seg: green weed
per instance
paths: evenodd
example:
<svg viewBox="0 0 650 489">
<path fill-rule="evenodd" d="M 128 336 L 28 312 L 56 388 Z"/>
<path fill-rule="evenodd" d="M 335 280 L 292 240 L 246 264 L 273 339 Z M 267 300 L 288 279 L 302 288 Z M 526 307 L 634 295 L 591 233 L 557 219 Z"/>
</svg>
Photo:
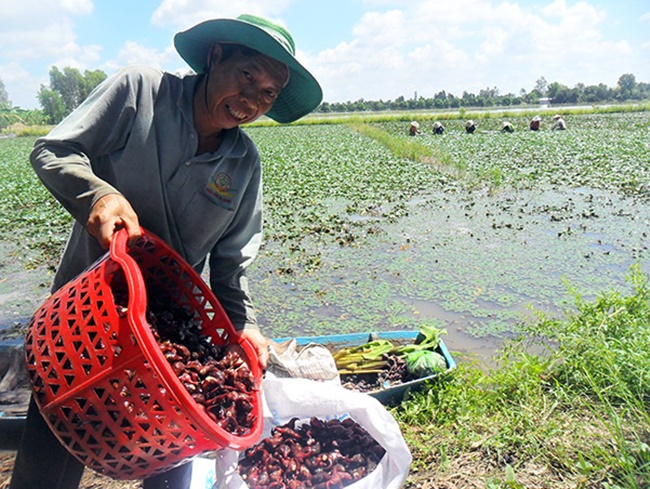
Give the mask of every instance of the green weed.
<svg viewBox="0 0 650 489">
<path fill-rule="evenodd" d="M 400 138 L 383 130 L 368 124 L 351 124 L 350 127 L 364 136 L 370 137 L 389 149 L 394 156 L 398 158 L 406 158 L 410 160 L 421 162 L 430 161 L 432 157 L 431 152 L 428 147 L 419 143 L 416 139 L 408 138 Z"/>
<path fill-rule="evenodd" d="M 480 451 L 485 464 L 494 468 L 485 474 L 488 488 L 539 487 L 540 481 L 526 485 L 517 477 L 533 462 L 561 480 L 573 480 L 575 487 L 608 487 L 645 488 L 650 480 L 650 420 L 649 409 L 650 335 L 647 327 L 650 314 L 648 279 L 635 268 L 629 276 L 635 291 L 627 296 L 617 291 L 603 294 L 591 303 L 576 296 L 577 312 L 569 314 L 562 320 L 545 318 L 542 314 L 534 321 L 521 326 L 526 335 L 506 343 L 497 358 L 497 366 L 486 371 L 461 364 L 452 379 L 431 385 L 394 410 L 403 427 L 418 464 L 415 470 L 440 463 L 439 453 L 463 453 Z M 438 466 L 440 477 L 444 476 L 447 464 Z"/>
</svg>

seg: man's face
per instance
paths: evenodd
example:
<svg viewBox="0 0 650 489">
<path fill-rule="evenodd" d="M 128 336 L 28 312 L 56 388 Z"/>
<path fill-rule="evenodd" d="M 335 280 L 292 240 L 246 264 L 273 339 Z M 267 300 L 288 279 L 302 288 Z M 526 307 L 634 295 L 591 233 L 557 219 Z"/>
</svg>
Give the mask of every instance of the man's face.
<svg viewBox="0 0 650 489">
<path fill-rule="evenodd" d="M 252 122 L 270 110 L 287 80 L 288 70 L 285 65 L 264 55 L 258 54 L 250 57 L 238 50 L 222 61 L 220 45 L 213 49 L 208 80 L 206 99 L 204 110 L 212 130 L 229 129 L 245 123 Z"/>
</svg>

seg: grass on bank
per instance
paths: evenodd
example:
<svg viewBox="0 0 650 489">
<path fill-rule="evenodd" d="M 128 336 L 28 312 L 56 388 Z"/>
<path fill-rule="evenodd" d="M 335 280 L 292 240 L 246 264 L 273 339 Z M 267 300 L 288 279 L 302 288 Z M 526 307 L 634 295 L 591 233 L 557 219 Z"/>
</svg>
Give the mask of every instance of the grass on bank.
<svg viewBox="0 0 650 489">
<path fill-rule="evenodd" d="M 27 125 L 20 123 L 15 123 L 3 129 L 0 132 L 1 135 L 9 136 L 26 137 L 32 136 L 37 137 L 46 135 L 54 126 L 45 125 Z"/>
<path fill-rule="evenodd" d="M 593 302 L 586 302 L 574 293 L 577 311 L 560 320 L 539 315 L 537 320 L 521 327 L 528 340 L 514 340 L 506 344 L 498 358 L 498 366 L 487 371 L 463 362 L 453 375 L 418 393 L 394 409 L 414 458 L 409 488 L 425 474 L 443 480 L 453 477 L 459 466 L 451 461 L 472 459 L 463 467 L 464 477 L 474 476 L 488 487 L 532 488 L 555 487 L 640 489 L 650 487 L 650 341 L 650 289 L 647 278 L 634 268 L 628 278 L 634 287 L 632 295 L 625 296 L 616 291 L 604 293 Z M 530 353 L 532 345 L 538 353 Z"/>
<path fill-rule="evenodd" d="M 433 110 L 411 110 L 397 111 L 334 113 L 327 114 L 317 113 L 311 113 L 290 125 L 347 124 L 361 123 L 394 122 L 408 122 L 414 120 L 421 122 L 428 122 L 461 119 L 472 119 L 476 121 L 488 119 L 497 119 L 521 117 L 532 117 L 536 115 L 551 117 L 558 112 L 564 115 L 578 115 L 641 112 L 650 110 L 650 102 L 642 102 L 635 104 L 616 104 L 597 106 L 588 105 L 567 107 L 555 106 L 548 108 L 543 108 L 532 106 L 511 108 L 507 107 L 466 108 Z M 278 123 L 270 119 L 263 117 L 249 126 L 267 126 L 278 125 Z"/>
</svg>

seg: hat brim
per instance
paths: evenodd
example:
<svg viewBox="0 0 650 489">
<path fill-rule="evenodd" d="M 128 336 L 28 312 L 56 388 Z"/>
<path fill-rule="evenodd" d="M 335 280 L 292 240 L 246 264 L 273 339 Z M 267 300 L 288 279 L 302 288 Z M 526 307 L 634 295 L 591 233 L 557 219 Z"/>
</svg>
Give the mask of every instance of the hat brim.
<svg viewBox="0 0 650 489">
<path fill-rule="evenodd" d="M 185 31 L 177 33 L 174 38 L 174 45 L 180 55 L 196 73 L 205 73 L 209 50 L 216 43 L 223 42 L 234 43 L 246 46 L 287 65 L 290 71 L 289 82 L 280 93 L 272 108 L 265 115 L 280 123 L 288 123 L 299 119 L 316 109 L 322 100 L 322 89 L 314 77 L 275 38 L 259 27 L 244 21 L 233 19 L 215 19 L 203 22 Z"/>
</svg>

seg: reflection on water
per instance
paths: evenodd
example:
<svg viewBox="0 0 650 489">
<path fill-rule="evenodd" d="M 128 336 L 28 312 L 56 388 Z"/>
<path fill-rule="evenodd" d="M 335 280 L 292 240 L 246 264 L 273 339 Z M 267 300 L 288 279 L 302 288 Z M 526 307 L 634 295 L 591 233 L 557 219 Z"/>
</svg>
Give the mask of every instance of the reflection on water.
<svg viewBox="0 0 650 489">
<path fill-rule="evenodd" d="M 248 276 L 262 331 L 269 337 L 303 336 L 389 330 L 418 330 L 421 320 L 434 320 L 447 330 L 445 341 L 451 351 L 488 360 L 521 321 L 538 311 L 556 317 L 573 310 L 572 290 L 576 290 L 585 301 L 611 289 L 627 292 L 626 274 L 637 263 L 643 272 L 650 274 L 647 238 L 650 234 L 650 207 L 631 198 L 599 190 L 580 191 L 559 187 L 531 189 L 492 195 L 481 193 L 451 194 L 436 190 L 409 202 L 400 220 L 387 222 L 379 207 L 363 214 L 363 218 L 349 219 L 354 241 L 343 246 L 317 236 L 305 236 L 297 247 L 271 241 L 266 243 Z M 8 259 L 0 285 L 0 305 L 6 314 L 0 317 L 0 328 L 10 329 L 25 322 L 46 296 L 51 279 L 41 271 L 10 271 Z M 329 203 L 329 209 L 346 218 L 345 203 Z"/>
<path fill-rule="evenodd" d="M 650 271 L 646 238 L 650 233 L 650 209 L 632 198 L 596 190 L 584 192 L 558 187 L 529 189 L 498 194 L 472 193 L 460 195 L 434 191 L 410 203 L 402 218 L 393 222 L 383 221 L 381 213 L 364 215 L 363 223 L 351 228 L 358 235 L 352 245 L 338 246 L 326 240 L 305 236 L 298 252 L 290 252 L 280 243 L 268 242 L 251 272 L 251 286 L 263 328 L 276 336 L 322 334 L 418 328 L 418 321 L 434 319 L 449 331 L 445 341 L 452 350 L 489 358 L 497 347 L 516 330 L 516 325 L 539 312 L 555 317 L 574 310 L 573 289 L 585 300 L 591 300 L 604 291 L 615 289 L 624 292 L 630 290 L 625 278 L 632 266 L 638 263 L 645 274 Z M 304 263 L 319 262 L 318 268 L 306 269 Z"/>
<path fill-rule="evenodd" d="M 503 343 L 503 338 L 498 338 L 493 336 L 478 338 L 469 335 L 464 326 L 471 322 L 479 322 L 485 319 L 475 317 L 459 312 L 448 311 L 436 303 L 420 300 L 404 300 L 413 306 L 415 314 L 424 319 L 434 319 L 442 323 L 441 326 L 446 332 L 443 338 L 446 345 L 455 357 L 459 355 L 487 364 L 491 364 L 493 354 Z"/>
</svg>

